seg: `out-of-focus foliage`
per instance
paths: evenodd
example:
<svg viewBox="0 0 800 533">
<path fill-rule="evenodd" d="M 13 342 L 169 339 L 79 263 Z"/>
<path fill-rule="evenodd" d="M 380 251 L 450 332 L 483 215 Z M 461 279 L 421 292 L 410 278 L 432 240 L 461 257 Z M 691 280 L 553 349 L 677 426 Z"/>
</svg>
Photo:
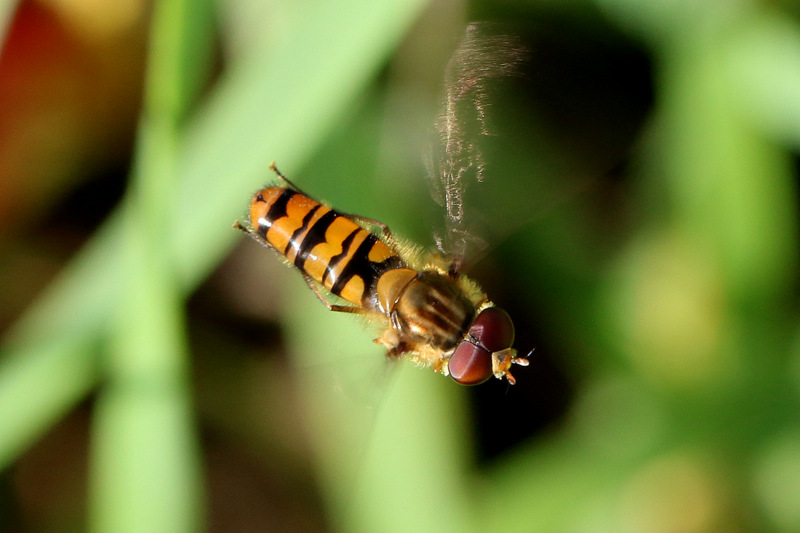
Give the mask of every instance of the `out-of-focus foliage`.
<svg viewBox="0 0 800 533">
<path fill-rule="evenodd" d="M 41 0 L 0 7 L 0 181 L 0 468 L 0 521 L 14 530 L 181 531 L 595 531 L 634 532 L 795 531 L 800 529 L 800 348 L 798 305 L 797 148 L 800 144 L 800 18 L 788 3 L 585 0 L 517 4 L 345 0 L 110 3 Z M 398 233 L 428 246 L 443 217 L 428 195 L 424 154 L 432 152 L 446 63 L 469 20 L 491 20 L 529 46 L 525 69 L 486 109 L 493 135 L 482 140 L 487 171 L 469 209 L 497 240 L 470 272 L 515 319 L 519 350 L 536 349 L 513 389 L 496 381 L 471 390 L 408 364 L 387 365 L 359 320 L 324 310 L 300 277 L 259 247 L 231 229 L 273 161 L 304 190 L 342 210 L 382 220 Z"/>
</svg>

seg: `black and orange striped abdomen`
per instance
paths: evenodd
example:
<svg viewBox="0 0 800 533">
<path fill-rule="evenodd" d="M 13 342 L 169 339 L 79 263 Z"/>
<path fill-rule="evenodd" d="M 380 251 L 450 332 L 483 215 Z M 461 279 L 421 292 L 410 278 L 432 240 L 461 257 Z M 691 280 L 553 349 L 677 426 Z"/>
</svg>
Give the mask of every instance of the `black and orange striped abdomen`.
<svg viewBox="0 0 800 533">
<path fill-rule="evenodd" d="M 399 255 L 376 236 L 346 216 L 295 190 L 281 187 L 267 187 L 257 192 L 253 197 L 250 208 L 250 217 L 253 230 L 278 252 L 285 256 L 287 260 L 331 292 L 356 305 L 372 310 L 375 306 L 375 286 L 379 277 L 387 270 L 404 267 Z"/>
</svg>

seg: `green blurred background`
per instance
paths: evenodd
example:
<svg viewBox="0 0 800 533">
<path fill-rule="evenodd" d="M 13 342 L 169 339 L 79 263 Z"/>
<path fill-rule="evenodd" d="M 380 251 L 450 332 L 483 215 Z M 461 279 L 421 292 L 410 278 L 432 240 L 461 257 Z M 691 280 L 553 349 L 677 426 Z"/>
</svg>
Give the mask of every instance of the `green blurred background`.
<svg viewBox="0 0 800 533">
<path fill-rule="evenodd" d="M 0 321 L 0 530 L 33 532 L 328 531 L 712 532 L 800 531 L 800 334 L 798 326 L 797 148 L 800 144 L 800 7 L 796 2 L 593 0 L 506 2 L 321 0 L 127 1 L 41 0 L 0 3 Z M 485 140 L 486 180 L 472 189 L 474 226 L 492 239 L 490 250 L 469 271 L 515 319 L 519 350 L 535 348 L 529 369 L 518 369 L 515 388 L 494 380 L 469 390 L 412 364 L 387 365 L 360 321 L 324 310 L 299 276 L 232 228 L 273 161 L 302 188 L 342 210 L 379 219 L 400 234 L 429 247 L 444 218 L 428 191 L 425 155 L 432 149 L 446 63 L 471 20 L 495 21 L 517 34 L 530 51 L 523 73 L 490 102 L 493 136 Z"/>
</svg>

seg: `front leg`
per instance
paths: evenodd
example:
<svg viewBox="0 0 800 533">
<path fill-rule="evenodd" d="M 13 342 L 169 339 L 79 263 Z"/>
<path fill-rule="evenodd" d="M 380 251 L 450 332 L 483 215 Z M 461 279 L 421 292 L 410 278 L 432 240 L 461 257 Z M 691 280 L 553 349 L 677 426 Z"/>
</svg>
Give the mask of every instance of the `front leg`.
<svg viewBox="0 0 800 533">
<path fill-rule="evenodd" d="M 401 340 L 398 331 L 392 327 L 387 327 L 379 338 L 374 339 L 375 343 L 386 347 L 387 351 L 386 356 L 393 359 L 399 357 L 412 351 L 412 347 L 406 342 Z"/>
</svg>

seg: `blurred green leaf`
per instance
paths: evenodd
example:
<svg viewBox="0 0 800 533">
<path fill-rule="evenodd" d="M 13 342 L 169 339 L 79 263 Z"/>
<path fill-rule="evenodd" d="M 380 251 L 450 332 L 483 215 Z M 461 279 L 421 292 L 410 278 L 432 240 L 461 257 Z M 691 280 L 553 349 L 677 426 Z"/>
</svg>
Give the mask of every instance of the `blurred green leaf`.
<svg viewBox="0 0 800 533">
<path fill-rule="evenodd" d="M 744 115 L 769 134 L 795 147 L 800 147 L 800 95 L 797 90 L 800 85 L 800 24 L 789 15 L 775 11 L 762 10 L 747 19 L 747 24 L 743 24 L 731 32 L 730 43 L 725 52 L 726 65 L 729 70 L 731 92 Z"/>
<path fill-rule="evenodd" d="M 108 377 L 98 398 L 93 431 L 92 494 L 91 518 L 94 531 L 162 531 L 166 532 L 197 531 L 202 521 L 199 462 L 188 383 L 188 354 L 185 339 L 182 297 L 177 285 L 166 233 L 162 231 L 173 203 L 180 119 L 203 84 L 199 72 L 208 72 L 209 57 L 196 53 L 199 48 L 209 50 L 211 3 L 164 0 L 154 6 L 145 97 L 133 174 L 127 197 L 129 206 L 121 239 L 126 260 L 121 266 L 121 294 L 111 324 L 106 363 Z"/>
</svg>

